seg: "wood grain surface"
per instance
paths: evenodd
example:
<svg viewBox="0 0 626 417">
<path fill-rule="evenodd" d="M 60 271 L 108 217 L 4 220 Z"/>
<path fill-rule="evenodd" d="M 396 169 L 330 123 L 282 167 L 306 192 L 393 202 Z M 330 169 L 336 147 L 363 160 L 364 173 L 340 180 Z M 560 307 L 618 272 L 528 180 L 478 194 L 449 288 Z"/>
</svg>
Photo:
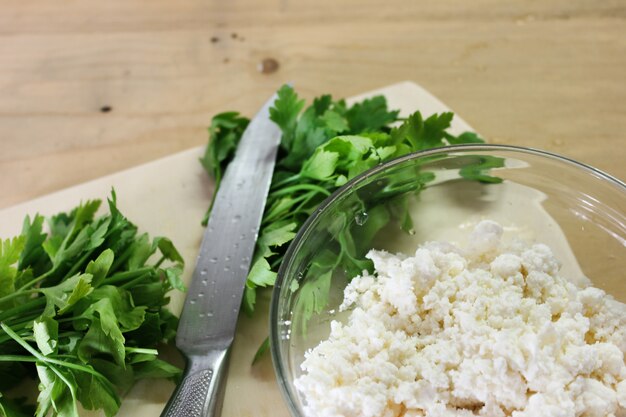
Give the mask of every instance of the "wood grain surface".
<svg viewBox="0 0 626 417">
<path fill-rule="evenodd" d="M 416 81 L 451 106 L 491 142 L 531 146 L 558 152 L 605 170 L 622 180 L 626 179 L 626 2 L 619 0 L 502 1 L 498 0 L 454 1 L 290 0 L 56 0 L 4 0 L 0 13 L 0 208 L 204 143 L 212 114 L 234 108 L 250 114 L 281 84 L 290 80 L 307 97 L 329 92 L 337 96 L 347 96 L 403 80 Z"/>
</svg>

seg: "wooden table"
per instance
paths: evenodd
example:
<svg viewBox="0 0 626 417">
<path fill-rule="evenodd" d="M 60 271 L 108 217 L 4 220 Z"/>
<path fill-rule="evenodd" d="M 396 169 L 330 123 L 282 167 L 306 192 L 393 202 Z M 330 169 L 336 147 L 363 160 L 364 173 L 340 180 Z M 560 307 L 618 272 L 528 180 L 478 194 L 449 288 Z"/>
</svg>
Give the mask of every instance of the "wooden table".
<svg viewBox="0 0 626 417">
<path fill-rule="evenodd" d="M 622 0 L 575 0 L 503 2 L 499 0 L 456 1 L 358 0 L 245 0 L 120 0 L 94 1 L 4 0 L 0 13 L 0 207 L 4 207 L 77 183 L 205 143 L 207 126 L 214 113 L 235 108 L 250 115 L 273 90 L 289 80 L 307 97 L 329 92 L 337 96 L 347 96 L 403 80 L 415 80 L 448 104 L 492 142 L 533 146 L 571 156 L 626 180 L 626 3 Z M 267 64 L 263 73 L 258 68 L 265 59 Z"/>
</svg>

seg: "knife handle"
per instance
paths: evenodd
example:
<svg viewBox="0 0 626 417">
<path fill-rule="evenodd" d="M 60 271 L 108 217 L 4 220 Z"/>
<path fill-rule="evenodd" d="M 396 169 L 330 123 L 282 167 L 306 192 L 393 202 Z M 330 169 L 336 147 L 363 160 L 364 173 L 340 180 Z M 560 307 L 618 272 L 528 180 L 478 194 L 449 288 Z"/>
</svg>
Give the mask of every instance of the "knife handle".
<svg viewBox="0 0 626 417">
<path fill-rule="evenodd" d="M 227 368 L 229 348 L 221 350 L 215 350 L 201 356 L 189 356 L 183 378 L 162 413 L 160 417 L 216 417 L 220 415 L 222 406 L 225 383 L 225 376 Z"/>
</svg>

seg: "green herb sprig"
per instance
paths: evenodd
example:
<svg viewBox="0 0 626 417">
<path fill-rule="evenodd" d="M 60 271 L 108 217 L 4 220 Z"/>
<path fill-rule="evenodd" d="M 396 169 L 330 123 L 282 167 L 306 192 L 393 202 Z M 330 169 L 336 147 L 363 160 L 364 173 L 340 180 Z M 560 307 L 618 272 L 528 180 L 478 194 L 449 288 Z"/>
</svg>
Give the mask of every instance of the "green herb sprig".
<svg viewBox="0 0 626 417">
<path fill-rule="evenodd" d="M 450 112 L 433 115 L 425 119 L 418 110 L 405 119 L 399 118 L 399 111 L 388 109 L 385 97 L 377 96 L 349 106 L 344 100 L 333 100 L 329 94 L 318 97 L 307 107 L 290 86 L 283 86 L 278 92 L 278 97 L 270 112 L 270 117 L 283 131 L 278 159 L 268 197 L 252 264 L 247 280 L 243 303 L 244 311 L 250 315 L 254 311 L 257 289 L 273 286 L 287 247 L 305 221 L 325 198 L 352 178 L 381 163 L 412 152 L 454 144 L 484 142 L 476 133 L 468 132 L 456 136 L 448 132 L 453 116 Z M 209 130 L 210 140 L 201 162 L 211 177 L 218 181 L 234 154 L 240 138 L 250 120 L 235 112 L 217 114 L 213 119 Z M 319 277 L 327 277 L 314 288 L 302 289 L 310 292 L 309 301 L 303 304 L 312 311 L 317 311 L 325 305 L 330 277 L 329 269 L 337 262 L 336 254 L 328 265 L 320 265 Z M 368 229 L 371 235 L 389 221 L 389 212 L 369 212 Z M 354 258 L 352 241 L 339 241 L 343 259 L 351 259 L 356 269 L 364 266 L 359 259 Z M 484 173 L 480 166 L 473 172 L 465 172 L 469 176 L 483 175 L 483 181 L 496 181 L 500 180 Z M 408 230 L 411 226 L 411 218 L 404 212 L 403 229 Z M 501 166 L 501 161 L 491 160 L 485 162 L 487 168 Z"/>
<path fill-rule="evenodd" d="M 68 213 L 61 213 L 48 219 L 48 231 L 44 231 L 45 217 L 38 215 L 25 218 L 22 234 L 12 239 L 0 240 L 0 415 L 15 417 L 28 415 L 45 416 L 78 417 L 78 403 L 88 410 L 102 409 L 108 417 L 115 415 L 120 407 L 120 397 L 138 380 L 144 378 L 180 378 L 180 369 L 158 358 L 157 345 L 173 340 L 178 319 L 165 307 L 169 301 L 168 292 L 174 288 L 184 289 L 181 278 L 184 261 L 169 239 L 160 237 L 151 240 L 147 234 L 139 234 L 136 227 L 117 210 L 115 192 L 108 201 L 109 214 L 96 216 L 100 200 L 87 201 Z M 37 380 L 39 388 L 36 409 L 18 396 L 12 389 L 28 377 Z"/>
</svg>

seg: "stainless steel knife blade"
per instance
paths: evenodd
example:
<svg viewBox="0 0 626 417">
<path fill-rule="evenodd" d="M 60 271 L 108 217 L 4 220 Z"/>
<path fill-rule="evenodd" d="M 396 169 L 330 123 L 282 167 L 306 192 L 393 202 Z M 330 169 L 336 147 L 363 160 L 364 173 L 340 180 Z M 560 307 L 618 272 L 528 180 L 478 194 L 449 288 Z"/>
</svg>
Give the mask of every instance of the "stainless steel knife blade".
<svg viewBox="0 0 626 417">
<path fill-rule="evenodd" d="M 248 126 L 241 139 L 234 158 L 226 169 L 214 202 L 208 224 L 205 230 L 196 265 L 180 319 L 176 340 L 177 346 L 188 360 L 183 378 L 161 416 L 166 417 L 202 417 L 219 415 L 223 396 L 224 378 L 226 372 L 228 352 L 234 338 L 235 329 L 247 274 L 249 269 L 270 184 L 281 134 L 280 130 L 269 118 L 269 109 L 276 99 L 276 94 L 268 100 Z"/>
</svg>

